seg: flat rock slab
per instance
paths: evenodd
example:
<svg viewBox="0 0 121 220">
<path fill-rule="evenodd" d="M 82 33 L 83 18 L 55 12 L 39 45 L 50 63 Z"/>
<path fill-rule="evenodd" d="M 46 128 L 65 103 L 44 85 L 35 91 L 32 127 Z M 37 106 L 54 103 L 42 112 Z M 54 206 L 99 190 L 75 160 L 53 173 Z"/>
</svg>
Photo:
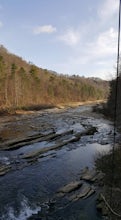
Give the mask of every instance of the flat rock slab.
<svg viewBox="0 0 121 220">
<path fill-rule="evenodd" d="M 36 143 L 36 142 L 49 141 L 49 142 L 60 138 L 67 135 L 72 134 L 73 134 L 73 130 L 68 130 L 62 133 L 58 133 L 60 134 L 53 132 L 51 132 L 46 135 L 44 135 L 40 133 L 35 134 L 30 136 L 26 136 L 21 138 L 19 137 L 20 138 L 15 138 L 11 140 L 6 141 L 2 143 L 1 142 L 1 146 L 2 150 L 13 150 L 21 148 L 23 146 Z M 74 140 L 75 142 L 75 139 Z"/>
<path fill-rule="evenodd" d="M 61 188 L 58 192 L 61 193 L 65 193 L 63 194 L 68 193 L 69 193 L 80 188 L 82 186 L 82 182 L 80 181 L 74 181 L 76 182 L 72 182 L 68 184 Z"/>
<path fill-rule="evenodd" d="M 95 191 L 91 186 L 86 184 L 85 182 L 82 187 L 80 192 L 79 193 L 75 195 L 76 194 L 72 195 L 69 199 L 72 201 L 76 201 L 83 198 L 84 199 L 88 198 L 90 196 L 94 193 L 95 193 Z"/>
<path fill-rule="evenodd" d="M 36 157 L 40 157 L 38 156 L 49 151 L 58 149 L 62 147 L 67 145 L 67 144 L 75 142 L 79 140 L 77 136 L 76 138 L 75 136 L 65 141 L 63 141 L 60 143 L 58 143 L 49 147 L 46 147 L 42 148 L 39 150 L 34 151 L 23 155 L 22 158 L 23 159 L 28 159 Z"/>
</svg>

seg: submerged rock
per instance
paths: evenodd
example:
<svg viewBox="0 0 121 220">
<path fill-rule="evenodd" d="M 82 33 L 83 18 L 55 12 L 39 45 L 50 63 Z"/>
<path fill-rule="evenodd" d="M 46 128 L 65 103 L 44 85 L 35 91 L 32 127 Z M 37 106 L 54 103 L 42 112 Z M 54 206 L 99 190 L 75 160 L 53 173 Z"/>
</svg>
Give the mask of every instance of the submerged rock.
<svg viewBox="0 0 121 220">
<path fill-rule="evenodd" d="M 9 172 L 11 168 L 11 166 L 9 165 L 0 164 L 0 176 L 2 176 Z"/>
</svg>

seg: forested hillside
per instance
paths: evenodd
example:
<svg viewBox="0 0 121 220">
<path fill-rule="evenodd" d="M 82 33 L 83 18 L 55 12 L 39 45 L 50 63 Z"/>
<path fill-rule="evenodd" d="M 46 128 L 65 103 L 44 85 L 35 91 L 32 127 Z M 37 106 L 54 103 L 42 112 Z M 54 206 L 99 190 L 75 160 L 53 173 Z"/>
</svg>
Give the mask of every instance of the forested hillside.
<svg viewBox="0 0 121 220">
<path fill-rule="evenodd" d="M 0 109 L 9 108 L 19 108 L 23 107 L 36 106 L 48 104 L 53 105 L 61 103 L 78 102 L 83 101 L 104 99 L 107 98 L 108 92 L 108 82 L 102 80 L 96 79 L 86 78 L 73 75 L 71 77 L 59 74 L 40 68 L 29 62 L 29 64 L 21 58 L 8 52 L 1 44 L 0 49 Z"/>
</svg>

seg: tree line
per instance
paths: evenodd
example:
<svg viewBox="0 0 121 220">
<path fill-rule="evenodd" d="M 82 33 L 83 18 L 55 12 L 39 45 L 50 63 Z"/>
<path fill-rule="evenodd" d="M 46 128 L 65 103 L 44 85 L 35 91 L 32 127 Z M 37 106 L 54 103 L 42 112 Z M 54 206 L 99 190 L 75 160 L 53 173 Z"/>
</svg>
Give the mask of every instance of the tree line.
<svg viewBox="0 0 121 220">
<path fill-rule="evenodd" d="M 50 71 L 49 70 L 40 68 L 30 62 L 29 63 L 25 61 L 21 58 L 15 55 L 8 52 L 6 48 L 5 48 L 1 44 L 0 49 L 0 109 L 5 108 L 19 108 L 32 106 L 47 105 L 45 104 L 55 105 L 60 103 L 79 102 L 83 101 L 92 100 L 106 99 L 108 92 L 108 82 L 102 80 L 96 79 L 87 78 L 76 76 L 67 76 Z"/>
</svg>

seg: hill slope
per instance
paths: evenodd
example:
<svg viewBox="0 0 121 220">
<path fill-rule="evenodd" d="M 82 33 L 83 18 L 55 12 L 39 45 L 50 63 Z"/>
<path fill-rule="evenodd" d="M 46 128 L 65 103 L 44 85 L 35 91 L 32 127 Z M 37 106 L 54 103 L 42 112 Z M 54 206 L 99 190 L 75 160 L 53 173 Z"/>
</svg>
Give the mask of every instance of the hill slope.
<svg viewBox="0 0 121 220">
<path fill-rule="evenodd" d="M 34 106 L 47 104 L 56 105 L 54 104 L 73 102 L 79 102 L 83 101 L 103 99 L 107 98 L 108 90 L 108 82 L 101 80 L 87 78 L 76 76 L 70 76 L 72 77 L 57 74 L 51 71 L 44 69 L 38 67 L 31 63 L 28 63 L 21 58 L 15 55 L 10 53 L 1 45 L 0 48 L 0 108 L 20 108 L 24 106 L 28 107 L 29 106 Z"/>
</svg>

